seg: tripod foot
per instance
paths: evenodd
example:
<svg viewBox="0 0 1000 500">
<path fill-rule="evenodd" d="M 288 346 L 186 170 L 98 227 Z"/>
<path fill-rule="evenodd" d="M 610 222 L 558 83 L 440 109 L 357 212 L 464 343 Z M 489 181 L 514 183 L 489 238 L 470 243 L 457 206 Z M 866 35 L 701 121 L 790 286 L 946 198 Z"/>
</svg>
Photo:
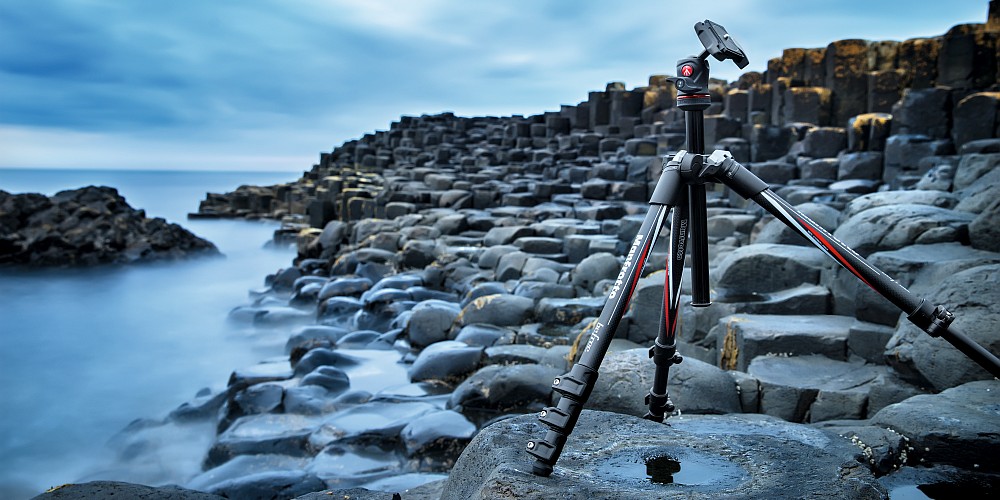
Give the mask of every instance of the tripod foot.
<svg viewBox="0 0 1000 500">
<path fill-rule="evenodd" d="M 553 466 L 537 461 L 532 465 L 532 473 L 537 476 L 544 477 L 549 477 L 553 471 Z"/>
</svg>

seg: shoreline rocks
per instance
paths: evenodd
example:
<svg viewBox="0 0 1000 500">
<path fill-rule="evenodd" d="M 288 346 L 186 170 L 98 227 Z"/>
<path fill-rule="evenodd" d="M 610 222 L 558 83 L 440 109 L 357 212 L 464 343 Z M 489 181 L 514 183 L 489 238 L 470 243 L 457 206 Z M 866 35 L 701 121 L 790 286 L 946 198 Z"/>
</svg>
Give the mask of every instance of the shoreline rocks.
<svg viewBox="0 0 1000 500">
<path fill-rule="evenodd" d="M 287 355 L 235 372 L 223 394 L 202 394 L 161 424 L 199 417 L 217 430 L 203 473 L 189 484 L 220 492 L 258 491 L 289 480 L 332 489 L 324 493 L 383 499 L 390 492 L 414 491 L 417 498 L 519 498 L 648 496 L 712 498 L 887 498 L 893 488 L 921 485 L 924 478 L 970 478 L 996 485 L 996 471 L 959 458 L 963 450 L 995 449 L 995 435 L 974 432 L 997 427 L 997 414 L 985 411 L 1000 387 L 985 373 L 951 367 L 970 364 L 944 343 L 912 330 L 901 315 L 761 210 L 724 188 L 707 194 L 713 305 L 681 314 L 678 351 L 689 360 L 671 369 L 669 390 L 680 411 L 664 425 L 639 419 L 653 364 L 644 357 L 658 330 L 667 244 L 654 244 L 631 307 L 618 328 L 594 395 L 551 479 L 533 477 L 523 443 L 545 434 L 533 412 L 553 403 L 550 379 L 568 370 L 593 326 L 644 215 L 664 157 L 684 145 L 684 116 L 665 77 L 652 76 L 648 86 L 630 90 L 615 82 L 578 104 L 529 117 L 410 116 L 325 154 L 297 183 L 209 195 L 199 210 L 202 215 L 283 218 L 275 242 L 294 242 L 299 253 L 292 265 L 267 278 L 250 305 L 234 309 L 229 319 L 288 338 Z M 971 111 L 973 106 L 996 106 L 996 84 L 975 59 L 997 47 L 993 27 L 968 24 L 938 38 L 894 42 L 838 41 L 819 49 L 788 49 L 762 73 L 750 73 L 729 85 L 712 83 L 713 104 L 705 116 L 707 148 L 726 147 L 784 198 L 892 273 L 895 279 L 970 317 L 977 340 L 995 352 L 1000 348 L 1000 321 L 994 307 L 977 302 L 997 271 L 995 180 L 1000 158 L 995 112 L 986 120 Z M 926 427 L 935 404 L 948 405 L 959 448 Z M 121 438 L 122 453 L 135 452 L 135 429 Z M 681 283 L 682 302 L 690 302 L 690 279 Z M 680 474 L 694 469 L 711 480 Z"/>
<path fill-rule="evenodd" d="M 37 267 L 91 266 L 105 264 L 127 264 L 165 260 L 175 260 L 197 256 L 220 256 L 218 249 L 210 242 L 196 236 L 177 224 L 167 222 L 161 218 L 148 218 L 143 210 L 132 208 L 114 188 L 90 186 L 78 189 L 62 191 L 50 197 L 35 193 L 15 194 L 0 191 L 0 265 L 15 265 Z"/>
</svg>

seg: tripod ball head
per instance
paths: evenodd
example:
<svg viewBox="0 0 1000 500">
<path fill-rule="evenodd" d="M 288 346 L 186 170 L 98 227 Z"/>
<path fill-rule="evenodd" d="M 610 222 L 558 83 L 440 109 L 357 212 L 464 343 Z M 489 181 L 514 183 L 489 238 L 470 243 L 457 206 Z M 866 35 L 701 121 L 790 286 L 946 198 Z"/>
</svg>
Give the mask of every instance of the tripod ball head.
<svg viewBox="0 0 1000 500">
<path fill-rule="evenodd" d="M 747 56 L 742 48 L 728 33 L 724 27 L 709 20 L 695 24 L 694 28 L 701 42 L 708 53 L 720 61 L 731 59 L 741 69 L 745 68 L 749 63 Z"/>
</svg>

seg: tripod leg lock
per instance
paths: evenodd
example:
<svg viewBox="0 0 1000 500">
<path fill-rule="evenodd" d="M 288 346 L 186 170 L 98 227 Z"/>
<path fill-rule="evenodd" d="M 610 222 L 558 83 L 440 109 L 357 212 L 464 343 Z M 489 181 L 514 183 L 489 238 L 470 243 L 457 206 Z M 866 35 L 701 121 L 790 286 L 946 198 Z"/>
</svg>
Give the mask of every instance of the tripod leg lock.
<svg viewBox="0 0 1000 500">
<path fill-rule="evenodd" d="M 658 343 L 655 343 L 649 350 L 649 357 L 652 358 L 655 365 L 668 368 L 675 364 L 679 364 L 683 361 L 683 357 L 676 352 L 676 345 L 664 346 Z"/>
<path fill-rule="evenodd" d="M 662 422 L 668 416 L 674 412 L 676 408 L 666 393 L 662 394 L 656 394 L 651 390 L 645 397 L 645 403 L 649 408 L 648 412 L 644 415 L 643 419 L 651 420 L 657 422 Z"/>
<path fill-rule="evenodd" d="M 933 337 L 939 337 L 947 331 L 950 325 L 955 319 L 954 315 L 942 306 L 932 306 L 924 300 L 914 313 L 908 316 L 908 319 L 917 326 Z"/>
</svg>

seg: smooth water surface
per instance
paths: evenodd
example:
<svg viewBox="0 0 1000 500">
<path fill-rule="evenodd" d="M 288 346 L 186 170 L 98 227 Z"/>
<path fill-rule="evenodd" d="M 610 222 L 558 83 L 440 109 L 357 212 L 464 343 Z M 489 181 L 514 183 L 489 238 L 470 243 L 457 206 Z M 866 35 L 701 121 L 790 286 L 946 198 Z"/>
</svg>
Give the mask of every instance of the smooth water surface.
<svg viewBox="0 0 1000 500">
<path fill-rule="evenodd" d="M 293 251 L 264 249 L 276 223 L 217 220 L 185 220 L 185 213 L 195 211 L 205 193 L 231 191 L 241 184 L 271 184 L 294 180 L 295 174 L 282 173 L 106 171 L 96 170 L 0 170 L 0 189 L 13 193 L 40 192 L 47 194 L 88 185 L 109 185 L 117 188 L 133 207 L 145 209 L 148 217 L 162 216 L 215 243 L 226 257 L 128 267 L 32 270 L 0 268 L 0 418 L 0 498 L 27 498 L 49 487 L 79 480 L 100 464 L 107 440 L 135 418 L 160 418 L 203 388 L 223 389 L 231 370 L 280 354 L 284 339 L 270 339 L 226 324 L 228 310 L 248 302 L 247 290 L 262 287 L 264 276 L 290 264 Z"/>
</svg>

